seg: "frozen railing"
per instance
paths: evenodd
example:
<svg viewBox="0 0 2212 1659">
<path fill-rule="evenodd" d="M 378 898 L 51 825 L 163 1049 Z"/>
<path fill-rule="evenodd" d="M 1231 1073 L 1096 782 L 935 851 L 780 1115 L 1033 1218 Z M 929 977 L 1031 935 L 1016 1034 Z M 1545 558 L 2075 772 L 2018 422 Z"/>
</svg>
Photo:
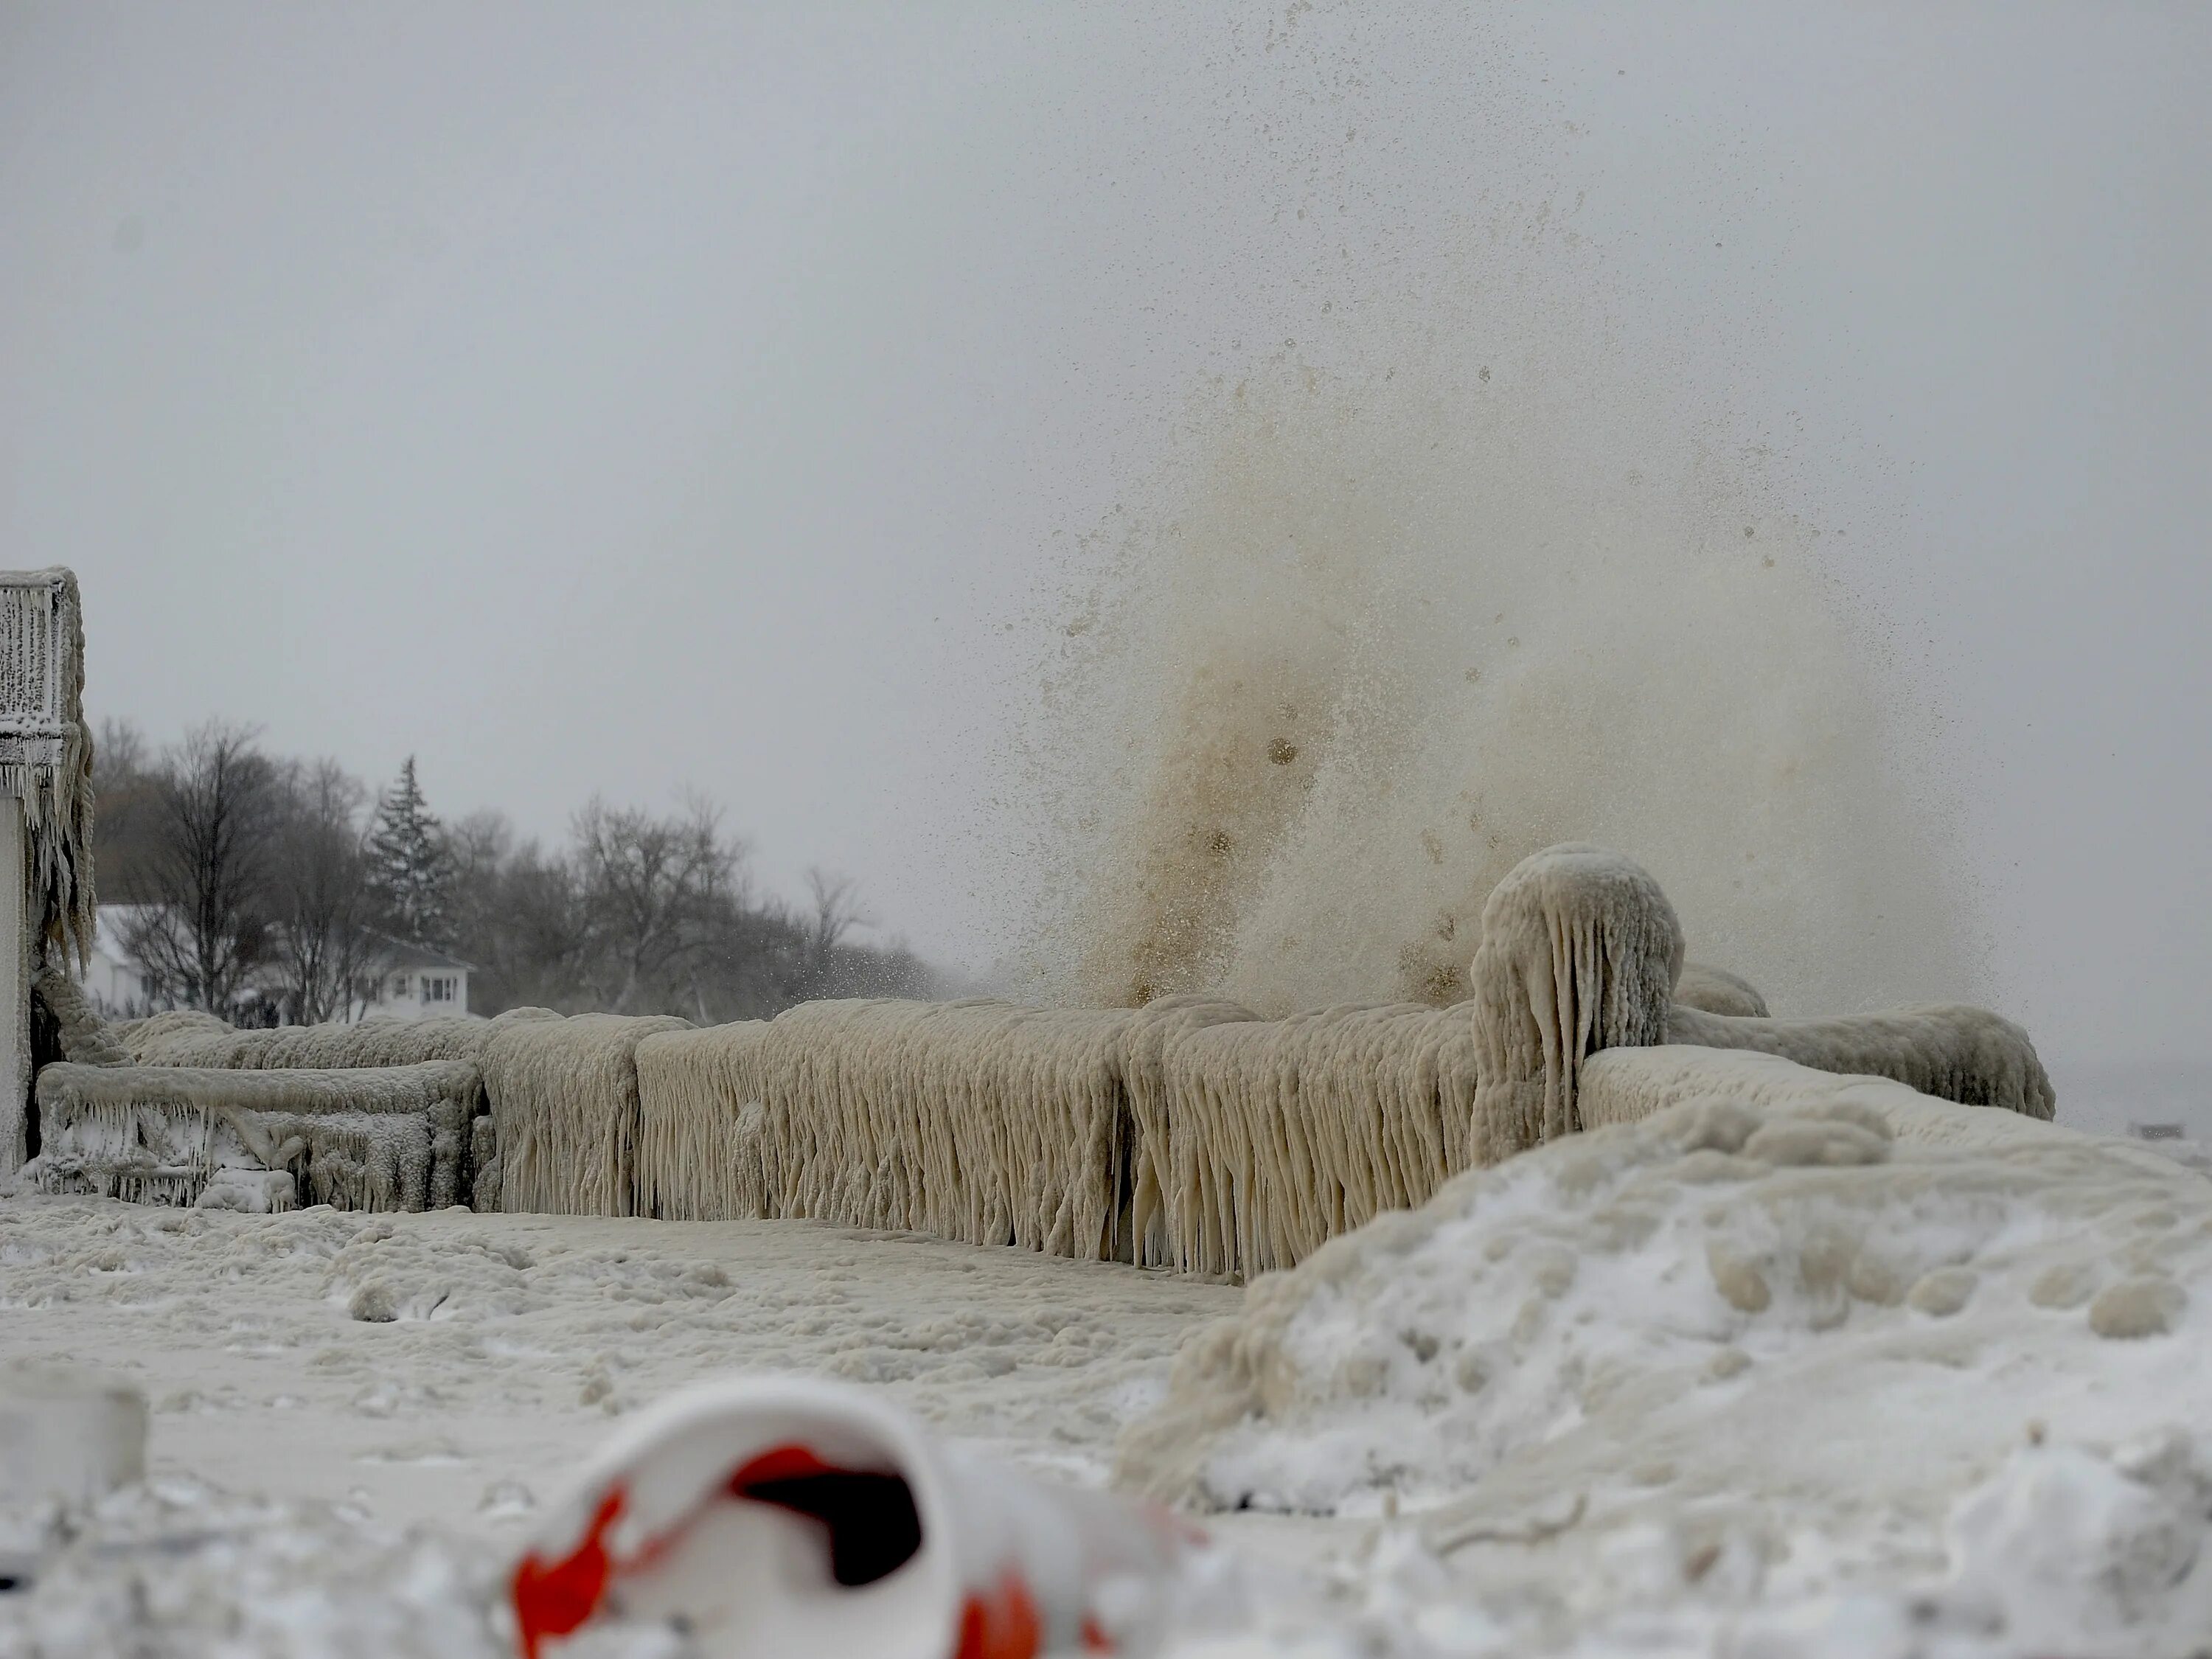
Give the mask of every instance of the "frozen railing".
<svg viewBox="0 0 2212 1659">
<path fill-rule="evenodd" d="M 28 1154 L 30 974 L 39 960 L 87 957 L 94 931 L 95 902 L 91 855 L 91 746 L 82 718 L 83 649 L 82 612 L 76 577 L 65 568 L 0 573 L 0 1180 L 15 1172 Z"/>
<path fill-rule="evenodd" d="M 19 795 L 24 793 L 22 769 L 61 767 L 73 721 L 72 691 L 81 681 L 80 642 L 73 576 L 59 568 L 30 572 L 0 572 L 0 787 Z"/>
</svg>

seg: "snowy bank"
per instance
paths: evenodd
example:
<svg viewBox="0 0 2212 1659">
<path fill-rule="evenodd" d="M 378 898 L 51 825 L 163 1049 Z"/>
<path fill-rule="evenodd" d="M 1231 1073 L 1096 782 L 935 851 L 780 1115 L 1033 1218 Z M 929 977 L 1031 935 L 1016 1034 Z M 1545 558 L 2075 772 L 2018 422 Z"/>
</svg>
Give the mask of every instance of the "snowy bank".
<svg viewBox="0 0 2212 1659">
<path fill-rule="evenodd" d="M 1124 1481 L 1204 1508 L 1340 1516 L 1405 1512 L 1399 1555 L 1423 1563 L 1421 1600 L 1483 1608 L 1455 1651 L 1482 1651 L 1489 1639 L 1592 1646 L 1637 1629 L 1701 1646 L 1727 1630 L 1746 1651 L 1817 1651 L 1816 1632 L 1853 1632 L 1838 1650 L 1914 1652 L 1945 1632 L 1967 1651 L 2015 1651 L 2022 1640 L 2104 1654 L 2187 1652 L 2212 1623 L 2212 1462 L 2185 1426 L 2212 1419 L 2212 1182 L 2151 1152 L 2002 1112 L 1936 1102 L 1890 1082 L 1818 1073 L 1771 1056 L 1661 1048 L 1595 1055 L 1583 1069 L 1584 1113 L 1607 1126 L 1453 1180 L 1427 1206 L 1333 1241 L 1297 1269 L 1257 1280 L 1239 1314 L 1194 1339 L 1179 1358 L 1167 1401 L 1121 1442 Z"/>
</svg>

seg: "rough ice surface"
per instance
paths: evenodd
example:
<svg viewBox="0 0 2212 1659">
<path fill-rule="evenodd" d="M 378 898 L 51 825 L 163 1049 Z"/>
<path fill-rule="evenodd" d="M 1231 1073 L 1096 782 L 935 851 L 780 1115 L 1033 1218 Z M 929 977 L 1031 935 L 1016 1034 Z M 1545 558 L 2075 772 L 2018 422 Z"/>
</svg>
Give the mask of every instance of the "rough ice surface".
<svg viewBox="0 0 2212 1659">
<path fill-rule="evenodd" d="M 0 1595 L 1 1653 L 134 1652 L 118 1610 L 88 1646 L 61 1641 L 52 1603 L 124 1595 L 140 1566 L 212 1607 L 228 1600 L 259 1644 L 234 1645 L 210 1623 L 187 1620 L 142 1651 L 158 1656 L 483 1653 L 470 1589 L 626 1412 L 684 1384 L 739 1369 L 835 1376 L 882 1389 L 938 1431 L 1054 1477 L 1103 1484 L 1115 1434 L 1162 1389 L 1174 1350 L 1192 1328 L 1237 1306 L 1236 1289 L 1095 1263 L 793 1222 L 707 1224 L 447 1212 L 372 1216 L 314 1207 L 266 1216 L 25 1194 L 0 1201 L 0 1344 L 9 1358 L 69 1358 L 134 1380 L 153 1407 L 149 1467 L 155 1484 L 206 1485 L 217 1519 L 174 1518 L 180 1532 L 237 1528 L 236 1550 L 139 1565 L 88 1547 L 68 1577 L 50 1574 L 29 1596 Z M 405 1637 L 355 1648 L 322 1643 L 329 1620 L 387 1593 L 403 1604 L 389 1617 L 459 1621 L 447 1647 Z M 311 1607 L 289 1638 L 260 1604 L 273 1595 Z"/>
<path fill-rule="evenodd" d="M 58 1124 L 37 1179 L 118 1195 L 188 1202 L 212 1152 L 167 1144 L 209 1115 L 157 1119 L 142 1109 L 193 1079 L 209 1109 L 248 1090 L 308 1090 L 314 1078 L 368 1090 L 404 1062 L 480 1066 L 488 1126 L 452 1110 L 416 1127 L 428 1148 L 391 1149 L 392 1125 L 366 1139 L 328 1120 L 307 1127 L 309 1198 L 350 1207 L 418 1208 L 467 1200 L 481 1210 L 701 1219 L 804 1217 L 1084 1258 L 1244 1278 L 1295 1265 L 1330 1237 L 1427 1200 L 1450 1176 L 1585 1127 L 1577 1097 L 1585 1060 L 1607 1049 L 1678 1042 L 1777 1054 L 1835 1072 L 1887 1075 L 1947 1098 L 2050 1116 L 2052 1091 L 2025 1032 L 1991 1012 L 1954 1006 L 1818 1020 L 1771 1020 L 1749 984 L 1711 969 L 1683 977 L 1683 931 L 1659 884 L 1634 861 L 1595 846 L 1567 842 L 1522 858 L 1487 897 L 1463 1006 L 1340 1005 L 1268 1020 L 1218 997 L 1157 997 L 1139 1009 L 1031 1008 L 1001 1001 L 828 1000 L 702 1031 L 683 1020 L 516 1011 L 489 1023 L 427 1022 L 420 1033 L 320 1026 L 293 1033 L 236 1033 L 199 1015 L 160 1015 L 118 1034 L 141 1066 L 48 1068 L 100 1109 L 82 1128 Z M 386 1069 L 264 1070 L 372 1060 Z"/>
<path fill-rule="evenodd" d="M 216 1017 L 195 1010 L 172 1010 L 108 1028 L 113 1038 L 137 1064 L 222 1069 L 344 1069 L 411 1065 L 437 1060 L 481 1060 L 489 1042 L 516 1024 L 552 1022 L 561 1018 L 549 1010 L 522 1006 L 487 1019 L 469 1016 L 441 1016 L 410 1020 L 386 1018 L 276 1028 L 234 1028 Z"/>
<path fill-rule="evenodd" d="M 1678 1001 L 1670 1012 L 1665 1041 L 1673 1044 L 1768 1053 L 1828 1073 L 1884 1076 L 1929 1095 L 1967 1104 L 1995 1106 L 2047 1121 L 2056 1113 L 2056 1091 L 2025 1030 L 1990 1011 L 1963 1005 L 1928 1005 L 1883 1012 L 1788 1019 L 1716 1014 Z"/>
<path fill-rule="evenodd" d="M 500 1208 L 511 1211 L 622 1216 L 635 1213 L 636 1138 L 641 1107 L 636 1054 L 641 1042 L 654 1034 L 690 1030 L 690 1022 L 673 1017 L 631 1018 L 589 1012 L 566 1019 L 520 1020 L 494 1032 L 481 1049 L 501 1167 Z"/>
<path fill-rule="evenodd" d="M 1675 914 L 1655 880 L 1632 860 L 1595 846 L 1570 842 L 1532 854 L 1515 866 L 1485 902 L 1480 942 L 1470 969 L 1480 1061 L 1477 1121 L 1518 1123 L 1514 1146 L 1529 1146 L 1580 1128 L 1575 1096 L 1584 1057 L 1607 1048 L 1665 1042 L 1674 988 L 1684 960 L 1683 935 Z"/>
</svg>

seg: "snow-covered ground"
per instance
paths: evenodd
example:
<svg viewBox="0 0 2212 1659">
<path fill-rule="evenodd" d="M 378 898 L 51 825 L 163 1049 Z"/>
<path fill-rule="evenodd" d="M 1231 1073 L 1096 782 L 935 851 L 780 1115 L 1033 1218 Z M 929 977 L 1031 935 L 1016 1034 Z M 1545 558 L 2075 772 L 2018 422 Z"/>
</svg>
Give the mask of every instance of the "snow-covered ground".
<svg viewBox="0 0 2212 1659">
<path fill-rule="evenodd" d="M 142 1534 L 233 1532 L 270 1541 L 270 1558 L 242 1569 L 229 1547 L 196 1563 L 157 1550 L 143 1560 L 218 1629 L 222 1583 L 235 1580 L 238 1605 L 264 1607 L 270 1577 L 286 1576 L 295 1600 L 321 1587 L 342 1604 L 377 1603 L 363 1652 L 386 1652 L 394 1607 L 419 1606 L 401 1652 L 446 1628 L 445 1651 L 486 1652 L 481 1632 L 450 1632 L 530 1516 L 629 1408 L 701 1377 L 738 1370 L 806 1371 L 879 1385 L 939 1431 L 1064 1479 L 1102 1482 L 1119 1429 L 1160 1395 L 1173 1350 L 1194 1325 L 1236 1309 L 1237 1289 L 1097 1264 L 795 1223 L 698 1224 L 442 1212 L 377 1218 L 316 1209 L 266 1217 L 136 1206 L 103 1200 L 19 1196 L 0 1201 L 0 1358 L 94 1364 L 134 1380 L 153 1407 L 149 1468 L 155 1494 L 118 1500 L 96 1550 L 30 1596 L 0 1597 L 0 1650 L 99 1651 L 50 1632 L 44 1650 L 22 1647 L 37 1611 Z M 337 1622 L 294 1605 L 246 1652 L 317 1653 Z M 375 1542 L 372 1526 L 428 1530 L 412 1541 Z M 198 1648 L 172 1630 L 175 1652 L 216 1652 L 213 1636 Z M 288 1549 L 319 1563 L 276 1574 Z M 403 1581 L 420 1593 L 393 1603 L 386 1590 Z"/>
<path fill-rule="evenodd" d="M 2148 1151 L 1988 1114 L 1961 1143 L 1906 1090 L 1828 1080 L 1804 1098 L 1762 1097 L 1755 1065 L 1708 1100 L 1559 1144 L 1455 1182 L 1421 1212 L 1385 1221 L 1245 1291 L 1131 1269 L 799 1224 L 677 1224 L 527 1216 L 231 1215 L 27 1196 L 0 1201 L 0 1357 L 91 1363 L 134 1378 L 154 1407 L 149 1486 L 112 1498 L 33 1591 L 0 1597 L 0 1654 L 497 1654 L 490 1587 L 531 1516 L 624 1412 L 689 1381 L 732 1370 L 799 1370 L 878 1385 L 938 1431 L 1054 1477 L 1094 1485 L 1122 1467 L 1218 1507 L 1176 1659 L 1642 1652 L 1791 1655 L 2190 1654 L 2212 1639 L 2212 1181 Z M 673 1653 L 665 1636 L 629 1635 L 623 1654 Z"/>
</svg>

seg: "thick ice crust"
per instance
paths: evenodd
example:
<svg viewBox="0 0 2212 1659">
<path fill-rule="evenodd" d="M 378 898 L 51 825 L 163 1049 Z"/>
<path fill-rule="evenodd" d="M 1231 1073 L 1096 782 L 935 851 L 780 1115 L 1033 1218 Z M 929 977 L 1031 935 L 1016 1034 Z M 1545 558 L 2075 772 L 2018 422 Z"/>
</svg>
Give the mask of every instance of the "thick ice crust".
<svg viewBox="0 0 2212 1659">
<path fill-rule="evenodd" d="M 1289 1264 L 1331 1236 L 1384 1211 L 1419 1202 L 1490 1142 L 1470 1130 L 1474 1106 L 1474 1046 L 1464 1014 L 1414 1006 L 1334 1009 L 1268 1022 L 1231 1003 L 1172 999 L 1135 1011 L 1045 1011 L 1000 1003 L 841 1002 L 805 1005 L 770 1021 L 654 1036 L 640 1046 L 639 1212 L 676 1218 L 800 1217 L 1226 1276 Z"/>
<path fill-rule="evenodd" d="M 1135 1136 L 1122 1079 L 1121 1036 L 1142 1014 L 1130 1011 L 1047 1011 L 986 1000 L 941 1003 L 859 1000 L 802 1005 L 767 1023 L 654 1038 L 639 1061 L 650 1095 L 641 1164 L 641 1196 L 667 1215 L 803 1217 L 1078 1256 L 1131 1260 Z M 712 1186 L 684 1163 L 690 1147 L 725 1159 Z"/>
<path fill-rule="evenodd" d="M 689 1022 L 672 1017 L 630 1018 L 587 1013 L 566 1019 L 530 1019 L 511 1022 L 493 1033 L 483 1048 L 481 1060 L 496 1136 L 501 1209 L 551 1213 L 621 1216 L 636 1213 L 636 1153 L 641 1114 L 636 1048 L 656 1033 L 690 1030 Z"/>
<path fill-rule="evenodd" d="M 833 1001 L 801 1006 L 773 1019 L 695 1031 L 684 1022 L 514 1012 L 489 1022 L 449 1019 L 246 1033 L 195 1015 L 161 1015 L 119 1033 L 137 1057 L 245 1069 L 461 1054 L 483 1065 L 491 1121 L 473 1127 L 453 1162 L 472 1167 L 477 1207 L 694 1219 L 802 1218 L 1235 1278 L 1288 1267 L 1372 1218 L 1424 1203 L 1450 1177 L 1605 1119 L 1581 1102 L 1584 1075 L 1602 1052 L 1676 1039 L 1781 1051 L 1831 1070 L 1885 1073 L 1934 1093 L 2048 1116 L 2051 1091 L 2023 1032 L 1981 1010 L 1936 1009 L 1832 1021 L 1777 1021 L 1700 1012 L 1680 998 L 1763 1007 L 1753 989 L 1712 969 L 1682 975 L 1680 928 L 1656 883 L 1633 862 L 1593 847 L 1564 845 L 1522 860 L 1489 899 L 1468 1006 L 1338 1006 L 1268 1021 L 1223 1000 L 1177 997 L 1133 1010 L 1044 1010 L 999 1002 Z"/>
<path fill-rule="evenodd" d="M 481 1060 L 486 1044 L 516 1024 L 556 1021 L 561 1017 L 545 1009 L 520 1007 L 487 1020 L 465 1016 L 441 1016 L 412 1020 L 380 1019 L 267 1029 L 239 1029 L 198 1010 L 172 1011 L 110 1028 L 135 1064 L 245 1070 L 336 1069 L 407 1065 L 447 1060 Z"/>
<path fill-rule="evenodd" d="M 131 1063 L 131 1056 L 106 1024 L 92 1008 L 81 987 L 63 970 L 48 962 L 41 963 L 33 976 L 33 992 L 54 1020 L 64 1058 L 71 1062 L 97 1066 L 118 1066 Z"/>
</svg>

